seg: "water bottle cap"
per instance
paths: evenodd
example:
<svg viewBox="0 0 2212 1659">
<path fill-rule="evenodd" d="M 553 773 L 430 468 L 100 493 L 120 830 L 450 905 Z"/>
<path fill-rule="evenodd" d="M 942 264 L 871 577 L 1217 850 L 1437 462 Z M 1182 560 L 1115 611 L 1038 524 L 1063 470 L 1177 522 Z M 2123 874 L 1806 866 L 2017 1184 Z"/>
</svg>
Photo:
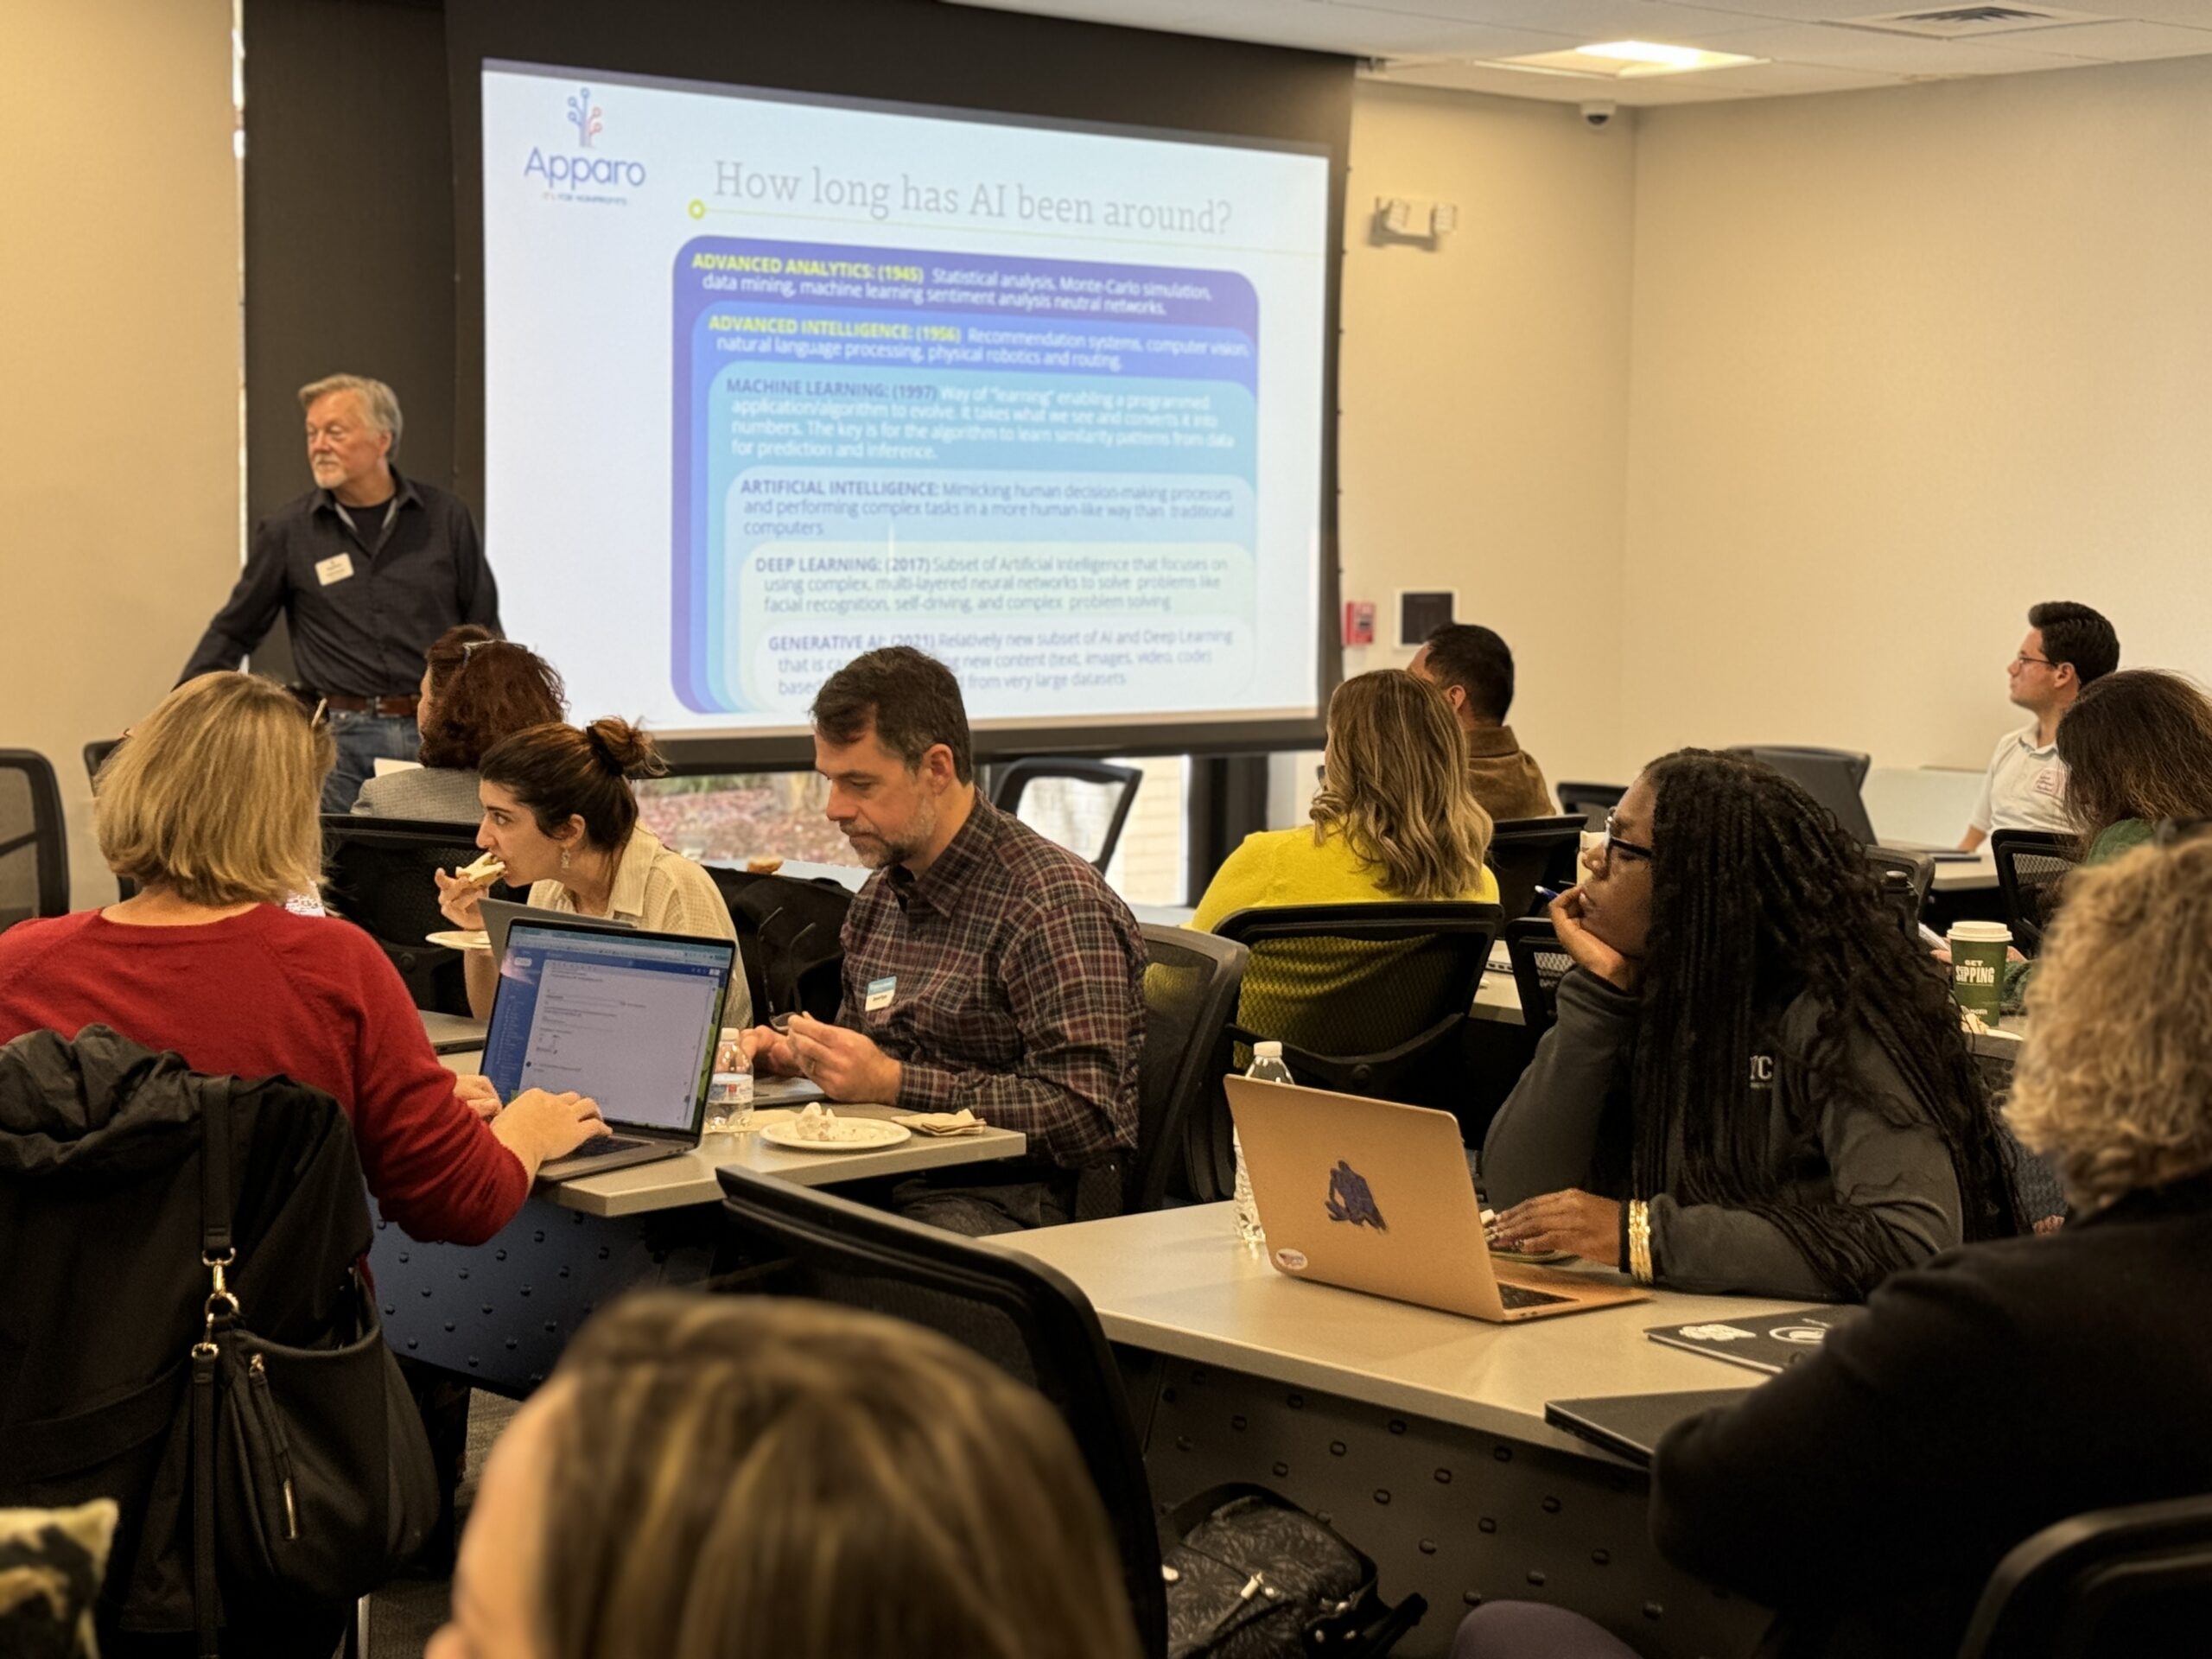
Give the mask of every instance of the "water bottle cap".
<svg viewBox="0 0 2212 1659">
<path fill-rule="evenodd" d="M 1263 1040 L 1255 1043 L 1252 1052 L 1256 1058 L 1281 1058 L 1282 1046 L 1280 1040 Z"/>
</svg>

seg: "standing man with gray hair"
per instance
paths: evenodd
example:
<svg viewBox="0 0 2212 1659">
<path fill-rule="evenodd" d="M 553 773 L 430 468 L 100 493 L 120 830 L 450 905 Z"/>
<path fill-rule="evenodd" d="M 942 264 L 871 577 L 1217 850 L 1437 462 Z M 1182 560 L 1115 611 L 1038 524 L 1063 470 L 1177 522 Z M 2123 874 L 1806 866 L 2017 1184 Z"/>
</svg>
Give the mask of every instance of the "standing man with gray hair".
<svg viewBox="0 0 2212 1659">
<path fill-rule="evenodd" d="M 389 385 L 365 377 L 339 373 L 301 388 L 309 461 L 316 486 L 257 524 L 243 574 L 192 655 L 180 679 L 234 667 L 261 642 L 280 612 L 288 619 L 301 693 L 327 705 L 340 757 L 323 789 L 322 810 L 346 813 L 378 757 L 414 760 L 420 745 L 416 705 L 428 647 L 448 628 L 467 622 L 499 632 L 496 586 L 468 508 L 448 492 L 403 477 L 393 464 L 402 435 L 402 412 Z"/>
</svg>

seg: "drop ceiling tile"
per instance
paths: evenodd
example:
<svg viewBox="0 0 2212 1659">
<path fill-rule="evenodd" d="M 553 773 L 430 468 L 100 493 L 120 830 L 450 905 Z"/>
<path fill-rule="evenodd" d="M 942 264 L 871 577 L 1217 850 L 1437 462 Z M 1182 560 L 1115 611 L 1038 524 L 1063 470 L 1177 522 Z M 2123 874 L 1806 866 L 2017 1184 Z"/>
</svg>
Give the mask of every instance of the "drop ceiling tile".
<svg viewBox="0 0 2212 1659">
<path fill-rule="evenodd" d="M 2097 61 L 2132 61 L 2212 54 L 2212 28 L 2184 28 L 2158 22 L 2128 21 L 2056 29 L 2036 34 L 2037 49 Z"/>
<path fill-rule="evenodd" d="M 1859 69 L 1899 76 L 1940 77 L 2057 68 L 2075 63 L 2046 43 L 2033 48 L 2005 41 L 1931 40 L 1854 29 L 1805 24 L 1751 29 L 1730 35 L 1727 49 L 1779 61 Z M 2016 38 L 2047 43 L 2056 35 L 2069 31 L 2051 30 Z"/>
<path fill-rule="evenodd" d="M 1376 0 L 1395 10 L 1508 28 L 1524 28 L 1573 37 L 1576 44 L 1620 39 L 1641 39 L 1672 44 L 1704 45 L 1707 38 L 1758 25 L 1760 20 L 1723 10 L 1653 0 Z M 1273 10 L 1269 0 L 1260 0 L 1258 10 Z"/>
<path fill-rule="evenodd" d="M 1530 29 L 1496 26 L 1392 7 L 1339 3 L 1338 0 L 1254 0 L 1242 8 L 1212 12 L 1207 31 L 1274 44 L 1361 56 L 1439 55 L 1499 57 L 1557 50 L 1579 43 L 1564 37 Z"/>
</svg>

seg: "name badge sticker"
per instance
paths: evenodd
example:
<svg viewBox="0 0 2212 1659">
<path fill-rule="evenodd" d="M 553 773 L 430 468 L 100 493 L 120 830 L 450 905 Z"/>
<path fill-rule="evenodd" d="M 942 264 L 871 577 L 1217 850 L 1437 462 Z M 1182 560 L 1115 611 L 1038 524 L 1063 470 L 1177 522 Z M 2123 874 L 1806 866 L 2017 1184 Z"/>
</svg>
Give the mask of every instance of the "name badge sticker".
<svg viewBox="0 0 2212 1659">
<path fill-rule="evenodd" d="M 327 586 L 351 578 L 354 573 L 350 554 L 341 553 L 315 563 L 315 569 L 321 585 Z"/>
<path fill-rule="evenodd" d="M 895 976 L 886 976 L 872 981 L 868 984 L 864 1007 L 865 1012 L 872 1014 L 890 1007 L 894 997 L 896 984 Z"/>
</svg>

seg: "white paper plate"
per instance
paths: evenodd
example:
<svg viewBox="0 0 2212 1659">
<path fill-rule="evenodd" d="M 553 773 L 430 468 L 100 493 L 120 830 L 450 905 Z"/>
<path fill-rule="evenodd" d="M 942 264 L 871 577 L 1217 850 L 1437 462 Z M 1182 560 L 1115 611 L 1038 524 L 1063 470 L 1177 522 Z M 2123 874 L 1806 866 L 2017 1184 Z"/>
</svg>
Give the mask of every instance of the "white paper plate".
<svg viewBox="0 0 2212 1659">
<path fill-rule="evenodd" d="M 435 946 L 462 950 L 471 950 L 488 951 L 490 948 L 488 932 L 480 930 L 453 930 L 433 931 L 425 936 L 426 943 Z"/>
<path fill-rule="evenodd" d="M 910 1139 L 912 1132 L 906 1126 L 877 1118 L 840 1118 L 839 1124 L 865 1129 L 865 1137 L 836 1141 L 820 1141 L 800 1138 L 791 1120 L 765 1125 L 759 1132 L 761 1140 L 793 1151 L 835 1153 L 882 1149 Z"/>
</svg>

